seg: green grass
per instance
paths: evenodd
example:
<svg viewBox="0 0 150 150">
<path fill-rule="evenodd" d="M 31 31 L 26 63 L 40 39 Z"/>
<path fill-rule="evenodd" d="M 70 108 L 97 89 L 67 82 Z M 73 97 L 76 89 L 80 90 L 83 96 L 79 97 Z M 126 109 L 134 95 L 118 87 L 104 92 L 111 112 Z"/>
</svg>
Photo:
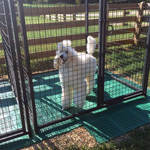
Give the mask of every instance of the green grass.
<svg viewBox="0 0 150 150">
<path fill-rule="evenodd" d="M 126 46 L 114 47 L 107 49 L 106 58 L 105 56 L 106 62 L 106 69 L 112 70 L 117 72 L 122 75 L 123 74 L 127 76 L 128 77 L 133 78 L 139 76 L 136 79 L 137 83 L 142 81 L 142 71 L 143 64 L 140 62 L 144 62 L 144 54 L 145 50 L 141 47 L 130 47 L 127 44 L 128 48 Z M 57 37 L 71 35 L 81 34 L 85 34 L 86 33 L 86 29 L 83 25 L 83 27 L 78 27 L 68 28 L 58 29 L 46 30 L 27 32 L 27 35 L 28 39 L 39 39 L 51 37 Z M 42 58 L 35 60 L 31 60 L 31 67 L 33 71 L 33 72 L 40 71 L 44 69 L 42 66 L 44 65 L 46 70 L 52 68 L 53 68 L 52 63 L 54 57 L 45 57 L 47 58 Z M 39 45 L 37 45 L 29 46 L 29 52 L 32 53 L 54 50 L 57 48 L 57 42 L 55 43 L 42 44 L 40 41 Z M 26 23 L 27 24 L 53 23 L 57 21 L 52 21 L 48 19 L 43 16 L 27 16 L 29 17 L 25 17 Z M 133 33 L 127 33 L 129 34 L 124 34 L 109 36 L 107 38 L 107 42 L 112 42 L 116 41 L 129 39 L 133 39 Z M 84 39 L 82 40 L 76 40 L 72 41 L 72 45 L 73 47 L 86 45 L 86 40 Z M 118 25 L 113 25 L 114 29 L 115 30 L 119 29 L 132 28 L 134 27 L 134 24 L 130 23 L 126 26 Z M 89 34 L 94 32 L 98 32 L 99 28 L 98 25 L 94 25 L 96 26 L 89 26 Z M 36 4 L 31 5 L 25 4 L 24 5 L 24 6 L 29 7 L 40 7 L 44 5 Z M 43 6 L 45 7 L 49 6 L 52 7 L 56 6 L 57 7 L 61 5 L 62 4 L 47 5 L 47 4 Z M 0 52 L 0 56 L 3 56 L 5 52 L 1 51 Z M 95 53 L 95 57 L 97 57 L 99 53 Z M 141 35 L 142 38 L 146 35 Z M 124 49 L 129 49 L 125 52 Z M 98 38 L 96 38 L 97 42 L 98 44 Z M 0 40 L 1 42 L 1 38 L 0 36 Z M 21 39 L 21 34 L 20 37 Z M 52 65 L 47 65 L 50 64 Z"/>
<path fill-rule="evenodd" d="M 143 76 L 144 61 L 145 57 L 145 48 L 143 47 L 137 47 L 131 46 L 127 48 L 129 49 L 122 49 L 124 48 L 118 50 L 108 49 L 107 50 L 105 58 L 105 68 L 111 71 L 116 73 L 114 74 L 117 74 L 126 78 L 130 78 L 130 80 L 132 80 L 140 84 L 142 84 Z M 149 86 L 150 84 L 150 79 L 149 81 Z"/>
<path fill-rule="evenodd" d="M 141 127 L 132 131 L 131 130 L 130 137 L 130 138 L 124 141 L 123 141 L 117 145 L 118 147 L 123 149 L 124 150 L 130 150 L 128 149 L 137 150 L 148 150 L 150 146 L 150 126 L 144 126 L 146 127 Z"/>
<path fill-rule="evenodd" d="M 137 47 L 131 46 L 130 47 L 126 47 L 126 50 L 124 47 L 124 49 L 120 47 L 120 49 L 110 48 L 106 50 L 105 63 L 105 69 L 115 73 L 116 74 L 125 78 L 130 78 L 132 81 L 137 83 L 141 85 L 142 84 L 143 76 L 144 61 L 145 55 L 145 48 L 141 47 Z M 53 57 L 46 57 L 48 58 L 43 58 L 36 60 L 32 60 L 31 63 L 31 67 L 33 72 L 48 70 L 53 68 Z M 98 49 L 94 54 L 98 61 Z M 149 79 L 148 85 L 150 86 L 150 81 Z"/>
</svg>

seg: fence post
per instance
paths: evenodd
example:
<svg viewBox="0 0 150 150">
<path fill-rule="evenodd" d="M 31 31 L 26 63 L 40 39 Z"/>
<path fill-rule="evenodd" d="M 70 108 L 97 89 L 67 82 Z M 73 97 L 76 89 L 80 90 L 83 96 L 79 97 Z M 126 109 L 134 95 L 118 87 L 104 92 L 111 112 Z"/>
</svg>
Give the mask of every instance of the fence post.
<svg viewBox="0 0 150 150">
<path fill-rule="evenodd" d="M 55 21 L 58 21 L 58 14 L 55 14 Z"/>
<path fill-rule="evenodd" d="M 150 27 L 149 25 L 148 34 L 146 45 L 146 53 L 144 67 L 143 82 L 142 81 L 143 92 L 144 96 L 146 96 L 148 83 L 149 76 L 150 66 Z M 150 19 L 149 22 L 150 24 Z"/>
<path fill-rule="evenodd" d="M 123 16 L 124 18 L 129 14 L 131 13 L 126 10 L 123 10 Z M 121 24 L 124 26 L 129 25 L 127 24 L 129 23 L 125 22 Z"/>
<path fill-rule="evenodd" d="M 87 38 L 89 34 L 89 1 L 87 0 L 85 2 L 85 8 L 86 6 L 85 10 L 86 8 L 85 17 L 85 25 L 86 29 L 85 27 L 86 32 L 86 36 L 85 34 L 86 38 L 86 45 L 87 43 Z M 87 51 L 86 52 L 87 54 Z"/>
<path fill-rule="evenodd" d="M 73 21 L 77 20 L 76 19 L 76 15 L 77 14 L 73 13 Z"/>
<path fill-rule="evenodd" d="M 126 15 L 126 10 L 123 10 L 123 16 L 125 19 Z M 125 26 L 125 23 L 122 23 L 123 26 Z"/>
<path fill-rule="evenodd" d="M 105 57 L 106 41 L 106 32 L 107 16 L 107 0 L 100 0 L 99 3 L 99 25 L 98 40 L 99 38 L 98 45 L 99 56 L 98 61 L 98 80 L 97 87 L 98 85 L 97 92 L 97 106 L 98 108 L 102 106 L 103 104 L 104 106 L 104 82 L 105 66 Z"/>
<path fill-rule="evenodd" d="M 30 117 L 30 119 L 31 119 L 35 129 L 35 133 L 38 133 L 38 131 L 37 116 L 36 111 L 34 97 L 33 85 L 32 80 L 32 74 L 30 62 L 29 49 L 27 39 L 27 35 L 25 22 L 24 13 L 23 4 L 23 0 L 18 0 L 17 3 L 18 12 L 20 23 L 20 28 L 22 37 L 22 41 L 24 53 L 26 68 L 27 72 L 26 71 L 27 76 L 26 89 L 26 95 L 28 90 L 29 92 L 28 95 L 28 109 L 27 111 Z M 29 89 L 27 90 L 27 87 Z M 27 84 L 28 81 L 28 86 Z"/>
<path fill-rule="evenodd" d="M 137 20 L 135 24 L 135 28 L 134 39 L 134 44 L 137 45 L 139 44 L 139 40 L 140 36 L 142 23 L 143 13 L 143 8 L 145 4 L 144 0 L 143 2 L 139 3 L 139 7 L 136 15 L 137 16 Z"/>
<path fill-rule="evenodd" d="M 66 22 L 66 14 L 64 12 L 63 17 L 63 21 Z"/>
</svg>

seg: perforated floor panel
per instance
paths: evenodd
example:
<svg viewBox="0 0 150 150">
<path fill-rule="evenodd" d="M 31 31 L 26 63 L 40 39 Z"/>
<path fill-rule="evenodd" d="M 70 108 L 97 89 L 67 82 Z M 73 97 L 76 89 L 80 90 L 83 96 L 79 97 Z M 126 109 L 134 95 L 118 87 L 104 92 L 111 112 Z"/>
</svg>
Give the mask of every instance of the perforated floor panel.
<svg viewBox="0 0 150 150">
<path fill-rule="evenodd" d="M 28 136 L 25 136 L 0 144 L 0 149 L 3 150 L 9 150 L 9 149 L 13 150 L 28 146 L 35 143 L 43 140 L 49 138 L 71 131 L 71 130 L 80 126 L 84 126 L 97 141 L 101 143 L 123 134 L 137 127 L 145 124 L 150 122 L 150 92 L 148 92 L 148 96 L 146 98 L 141 96 L 113 106 L 99 110 L 93 112 L 79 117 L 74 119 L 70 119 L 66 121 L 53 125 L 41 130 L 41 133 L 37 136 L 35 136 L 29 140 Z M 54 73 L 53 76 L 48 74 L 35 75 L 33 80 L 34 84 L 35 98 L 36 106 L 38 109 L 37 113 L 38 119 L 38 123 L 41 124 L 56 118 L 56 113 L 62 116 L 65 116 L 69 114 L 74 112 L 76 108 L 72 106 L 73 111 L 64 111 L 66 112 L 61 111 L 61 104 L 56 102 L 60 102 L 61 96 L 61 89 L 59 81 L 58 74 Z M 16 111 L 17 103 L 12 95 L 10 101 L 6 100 L 5 93 L 8 99 L 9 94 L 13 95 L 10 87 L 9 83 L 5 81 L 5 85 L 2 81 L 0 84 L 0 109 L 1 125 L 3 120 L 8 120 L 4 118 L 3 112 L 9 109 L 9 113 L 8 116 L 18 116 Z M 85 109 L 92 105 L 92 106 L 96 106 L 96 85 L 95 88 L 91 94 L 87 98 L 84 108 Z M 107 81 L 112 82 L 112 86 L 118 84 L 122 84 L 114 79 L 110 79 Z M 125 89 L 121 88 L 122 92 L 127 90 L 132 92 L 133 90 L 126 86 L 122 85 Z M 17 123 L 12 123 L 14 124 L 13 128 L 11 125 L 11 131 L 14 127 L 14 129 L 21 126 Z M 105 91 L 105 97 L 109 95 L 110 98 L 113 93 L 108 93 L 108 91 Z M 0 133 L 6 132 L 5 128 L 0 127 Z M 57 92 L 52 90 L 54 87 L 52 86 L 57 86 Z M 45 117 L 41 118 L 40 113 L 45 114 Z M 48 114 L 48 110 L 50 110 L 51 116 Z M 37 84 L 37 81 L 41 83 L 41 85 Z M 55 100 L 50 96 L 54 96 Z M 20 120 L 19 116 L 16 120 Z M 47 82 L 51 79 L 52 78 L 51 82 Z M 46 110 L 41 109 L 46 107 Z M 10 122 L 10 118 L 14 117 L 8 117 Z M 44 91 L 42 93 L 42 88 Z M 38 91 L 40 88 L 40 92 Z M 16 114 L 13 113 L 16 112 Z"/>
</svg>

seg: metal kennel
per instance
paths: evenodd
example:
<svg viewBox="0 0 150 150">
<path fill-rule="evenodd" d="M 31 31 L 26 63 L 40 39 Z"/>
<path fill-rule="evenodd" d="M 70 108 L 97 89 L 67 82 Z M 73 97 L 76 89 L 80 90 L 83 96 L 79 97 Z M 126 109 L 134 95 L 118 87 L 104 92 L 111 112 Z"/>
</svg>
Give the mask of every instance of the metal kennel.
<svg viewBox="0 0 150 150">
<path fill-rule="evenodd" d="M 1 127 L 0 142 L 6 141 L 12 138 L 28 134 L 30 137 L 31 135 L 31 126 L 29 120 L 29 113 L 27 101 L 28 99 L 27 95 L 28 91 L 25 87 L 26 78 L 25 70 L 22 68 L 27 69 L 23 66 L 22 62 L 21 53 L 18 36 L 17 25 L 16 17 L 15 12 L 14 1 L 5 1 L 1 0 L 0 3 L 0 18 L 1 28 L 2 42 L 5 55 L 5 59 L 7 67 L 7 77 L 3 78 L 3 74 L 1 74 L 1 98 L 0 96 L 1 102 L 1 121 L 0 125 Z M 4 68 L 5 67 L 1 65 L 1 69 L 2 67 Z"/>
<path fill-rule="evenodd" d="M 150 52 L 150 30 L 147 36 L 150 14 L 149 10 L 150 8 L 145 1 L 145 3 L 110 4 L 105 0 L 99 0 L 99 2 L 91 5 L 88 0 L 85 0 L 85 4 L 66 4 L 62 3 L 50 4 L 48 5 L 43 2 L 30 5 L 23 4 L 23 0 L 0 0 L 0 27 L 7 71 L 5 71 L 8 76 L 8 80 L 2 80 L 0 84 L 4 85 L 9 84 L 15 106 L 17 106 L 17 111 L 19 111 L 18 118 L 21 119 L 19 127 L 15 130 L 12 129 L 4 133 L 0 134 L 1 142 L 8 140 L 12 138 L 27 134 L 31 135 L 33 128 L 37 134 L 41 129 L 50 125 L 58 123 L 90 112 L 99 109 L 139 96 L 146 95 L 148 83 Z M 77 51 L 86 53 L 87 35 L 92 35 L 97 41 L 97 46 L 94 55 L 97 59 L 97 67 L 95 75 L 95 86 L 92 92 L 87 96 L 83 109 L 77 108 L 73 102 L 70 109 L 66 111 L 62 111 L 61 106 L 61 84 L 59 78 L 59 72 L 53 66 L 53 61 L 57 48 L 57 43 L 65 39 L 68 39 L 72 41 L 72 45 Z M 6 128 L 6 118 L 4 114 L 5 107 L 0 103 L 0 111 L 3 120 L 0 124 Z M 7 117 L 11 116 L 11 111 L 15 111 L 16 107 L 12 108 L 8 107 L 9 111 Z M 1 63 L 5 59 L 0 59 Z M 4 99 L 1 95 L 0 100 Z M 6 103 L 9 103 L 8 99 Z"/>
</svg>

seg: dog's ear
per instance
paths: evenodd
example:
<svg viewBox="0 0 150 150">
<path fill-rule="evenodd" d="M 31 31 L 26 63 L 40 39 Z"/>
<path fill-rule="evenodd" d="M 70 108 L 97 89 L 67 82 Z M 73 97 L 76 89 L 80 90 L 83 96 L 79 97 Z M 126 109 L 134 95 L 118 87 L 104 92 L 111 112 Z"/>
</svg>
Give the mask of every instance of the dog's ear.
<svg viewBox="0 0 150 150">
<path fill-rule="evenodd" d="M 60 58 L 57 56 L 56 55 L 53 61 L 53 66 L 55 69 L 59 68 L 60 64 Z"/>
<path fill-rule="evenodd" d="M 62 42 L 63 46 L 67 46 L 65 47 L 70 46 L 72 45 L 70 44 L 72 44 L 70 40 L 63 40 Z"/>
<path fill-rule="evenodd" d="M 56 52 L 56 56 L 60 55 L 60 51 L 58 49 Z"/>
<path fill-rule="evenodd" d="M 63 44 L 62 42 L 61 42 L 57 44 L 57 48 L 58 50 L 62 50 Z"/>
</svg>

